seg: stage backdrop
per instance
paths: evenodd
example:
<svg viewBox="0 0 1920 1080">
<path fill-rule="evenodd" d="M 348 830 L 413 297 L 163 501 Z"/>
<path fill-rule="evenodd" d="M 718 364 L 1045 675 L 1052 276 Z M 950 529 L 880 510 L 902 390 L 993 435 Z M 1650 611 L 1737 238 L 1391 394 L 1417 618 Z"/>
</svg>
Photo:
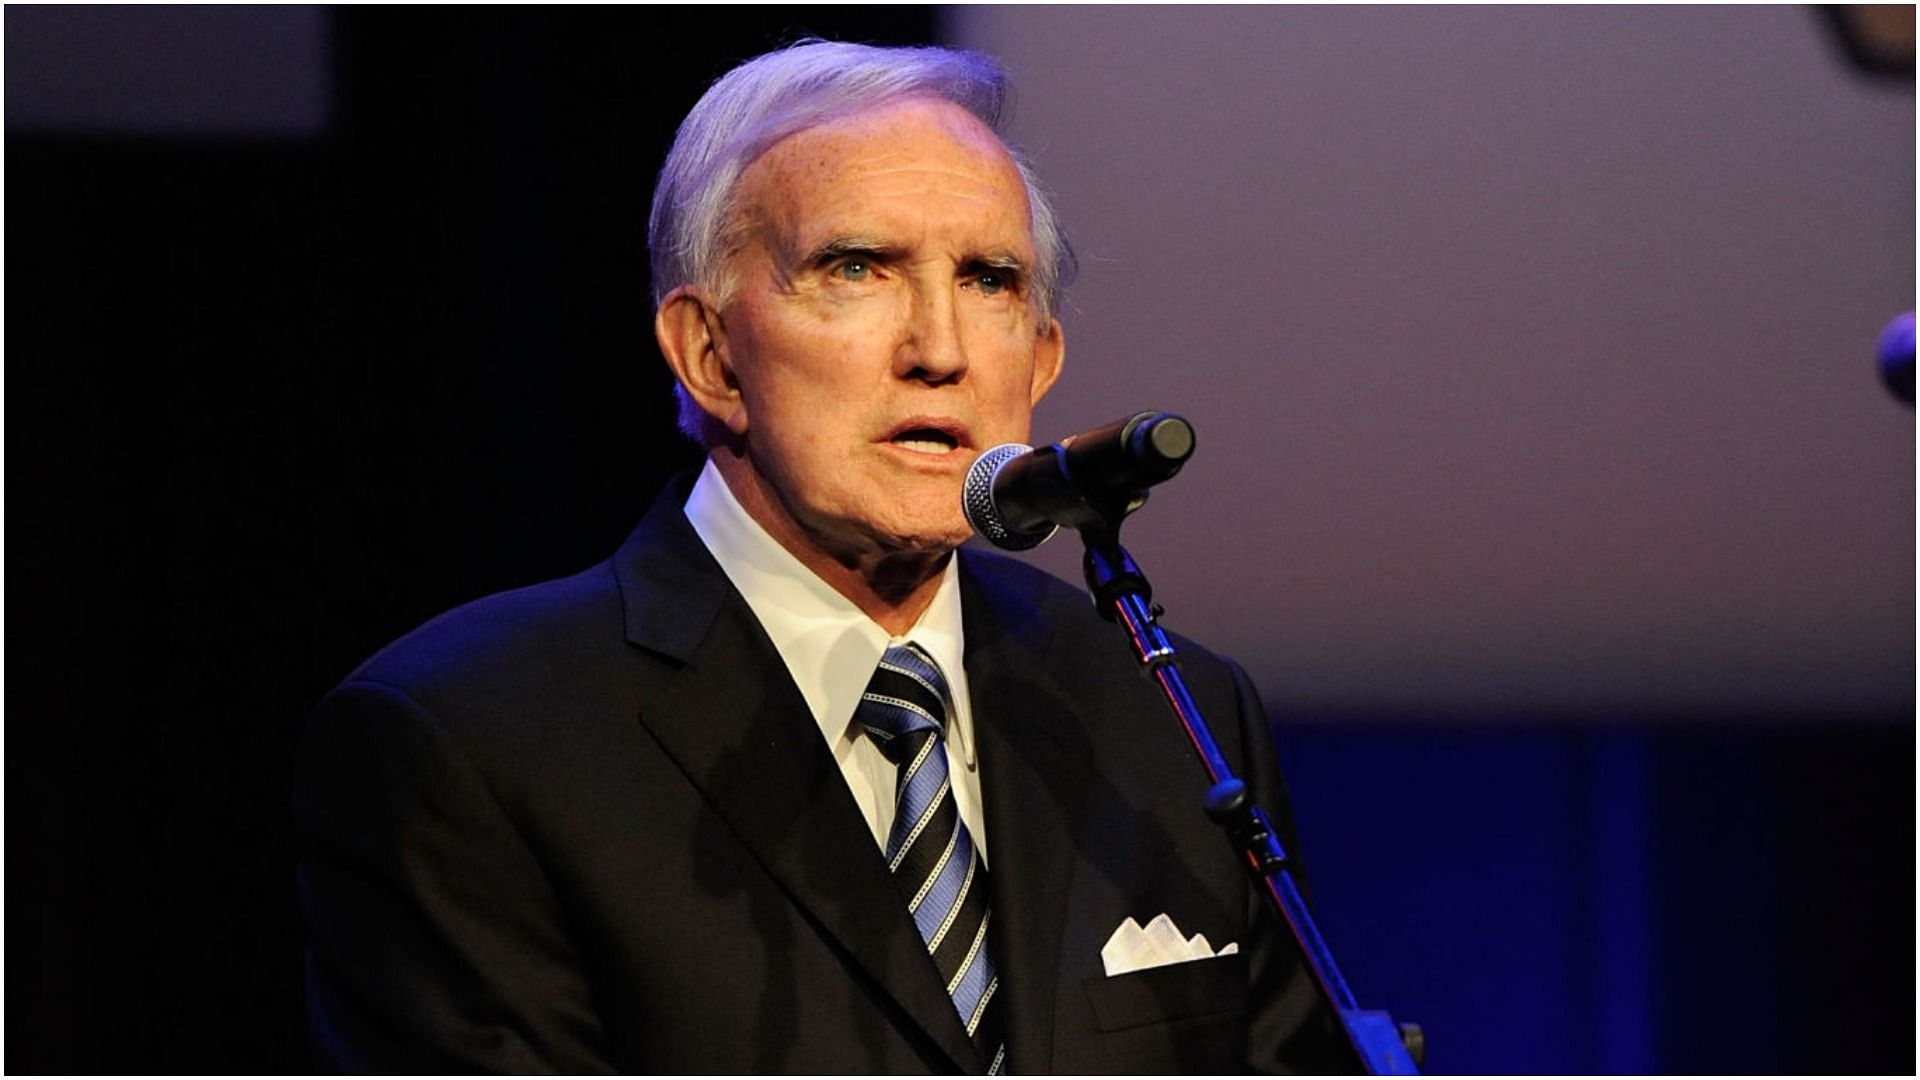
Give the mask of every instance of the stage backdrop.
<svg viewBox="0 0 1920 1080">
<path fill-rule="evenodd" d="M 1470 9 L 965 7 L 948 13 L 951 37 L 1004 58 L 1020 87 L 1014 127 L 1063 207 L 1083 268 L 1067 313 L 1068 375 L 1038 415 L 1035 436 L 1053 439 L 1144 407 L 1181 411 L 1197 424 L 1198 453 L 1127 529 L 1176 626 L 1244 659 L 1272 704 L 1316 712 L 1799 715 L 1911 714 L 1914 685 L 1914 416 L 1879 384 L 1873 349 L 1882 326 L 1915 303 L 1915 117 L 1911 81 L 1872 80 L 1852 68 L 1823 19 L 1803 8 Z M 1056 540 L 1039 561 L 1077 576 L 1072 541 Z"/>
</svg>

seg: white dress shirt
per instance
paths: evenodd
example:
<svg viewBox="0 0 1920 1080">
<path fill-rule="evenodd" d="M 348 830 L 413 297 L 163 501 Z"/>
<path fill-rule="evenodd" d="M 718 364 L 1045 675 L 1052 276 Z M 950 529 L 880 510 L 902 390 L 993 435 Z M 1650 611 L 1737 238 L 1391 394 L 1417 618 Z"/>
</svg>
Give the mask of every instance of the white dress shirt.
<svg viewBox="0 0 1920 1080">
<path fill-rule="evenodd" d="M 749 516 L 709 458 L 683 508 L 691 525 L 763 626 L 807 704 L 883 852 L 894 819 L 897 769 L 852 721 L 864 691 L 887 647 L 913 641 L 940 665 L 952 696 L 955 714 L 944 735 L 952 787 L 959 814 L 984 862 L 988 857 L 967 681 L 957 559 L 949 560 L 931 604 L 908 634 L 895 638 L 808 569 Z"/>
</svg>

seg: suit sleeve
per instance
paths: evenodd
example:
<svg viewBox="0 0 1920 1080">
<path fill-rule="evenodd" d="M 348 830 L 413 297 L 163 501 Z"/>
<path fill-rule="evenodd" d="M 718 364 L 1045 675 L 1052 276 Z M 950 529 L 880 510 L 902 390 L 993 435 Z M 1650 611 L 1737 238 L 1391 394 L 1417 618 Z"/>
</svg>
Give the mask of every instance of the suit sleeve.
<svg viewBox="0 0 1920 1080">
<path fill-rule="evenodd" d="M 294 809 L 299 848 L 298 886 L 310 933 L 307 973 L 310 1020 L 322 1066 L 349 1072 L 613 1072 L 579 955 L 564 926 L 560 902 L 528 842 L 514 826 L 480 771 L 438 718 L 397 688 L 362 681 L 347 683 L 324 700 L 308 723 L 296 764 Z"/>
<path fill-rule="evenodd" d="M 1300 957 L 1296 943 L 1261 888 L 1249 876 L 1248 919 L 1253 928 L 1250 939 L 1259 943 L 1250 957 L 1250 993 L 1248 1023 L 1248 1067 L 1258 1073 L 1350 1074 L 1356 1067 L 1330 1012 Z M 1239 704 L 1239 733 L 1244 753 L 1242 773 L 1258 805 L 1267 813 L 1288 858 L 1293 878 L 1305 897 L 1307 885 L 1286 787 L 1278 766 L 1269 723 L 1254 686 L 1239 665 L 1229 660 Z"/>
</svg>

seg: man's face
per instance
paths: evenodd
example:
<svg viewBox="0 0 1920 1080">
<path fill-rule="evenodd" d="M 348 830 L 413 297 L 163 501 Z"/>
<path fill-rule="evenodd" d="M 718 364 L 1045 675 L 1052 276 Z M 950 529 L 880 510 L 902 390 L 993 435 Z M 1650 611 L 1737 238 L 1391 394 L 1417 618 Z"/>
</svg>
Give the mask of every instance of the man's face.
<svg viewBox="0 0 1920 1080">
<path fill-rule="evenodd" d="M 729 286 L 719 312 L 717 345 L 739 388 L 739 406 L 723 420 L 745 446 L 757 502 L 781 520 L 763 524 L 790 546 L 796 540 L 845 563 L 880 553 L 950 550 L 971 535 L 959 505 L 964 472 L 983 449 L 1027 438 L 1031 410 L 1058 374 L 1062 343 L 1056 324 L 1039 325 L 1033 290 L 1034 257 L 1024 185 L 1011 158 L 985 126 L 951 103 L 914 100 L 861 114 L 784 139 L 751 165 L 736 189 L 741 241 L 725 268 Z"/>
</svg>

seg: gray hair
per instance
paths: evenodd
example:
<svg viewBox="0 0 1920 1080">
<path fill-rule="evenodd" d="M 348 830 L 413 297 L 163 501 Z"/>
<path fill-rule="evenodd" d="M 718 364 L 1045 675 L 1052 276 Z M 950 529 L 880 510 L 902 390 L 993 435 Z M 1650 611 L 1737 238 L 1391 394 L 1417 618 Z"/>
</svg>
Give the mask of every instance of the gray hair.
<svg viewBox="0 0 1920 1080">
<path fill-rule="evenodd" d="M 933 47 L 891 48 L 811 39 L 758 57 L 730 70 L 707 91 L 681 124 L 655 187 L 648 232 L 655 306 L 680 285 L 699 284 L 723 295 L 727 290 L 723 275 L 728 229 L 735 219 L 735 190 L 741 176 L 758 157 L 784 138 L 855 113 L 912 97 L 934 97 L 959 105 L 1005 141 L 1004 121 L 1012 84 L 998 62 L 984 54 Z M 1043 324 L 1056 309 L 1077 263 L 1048 198 L 1024 156 L 1008 147 L 1026 188 L 1035 256 L 1035 299 Z M 681 430 L 699 441 L 707 417 L 683 390 L 679 390 Z"/>
</svg>

